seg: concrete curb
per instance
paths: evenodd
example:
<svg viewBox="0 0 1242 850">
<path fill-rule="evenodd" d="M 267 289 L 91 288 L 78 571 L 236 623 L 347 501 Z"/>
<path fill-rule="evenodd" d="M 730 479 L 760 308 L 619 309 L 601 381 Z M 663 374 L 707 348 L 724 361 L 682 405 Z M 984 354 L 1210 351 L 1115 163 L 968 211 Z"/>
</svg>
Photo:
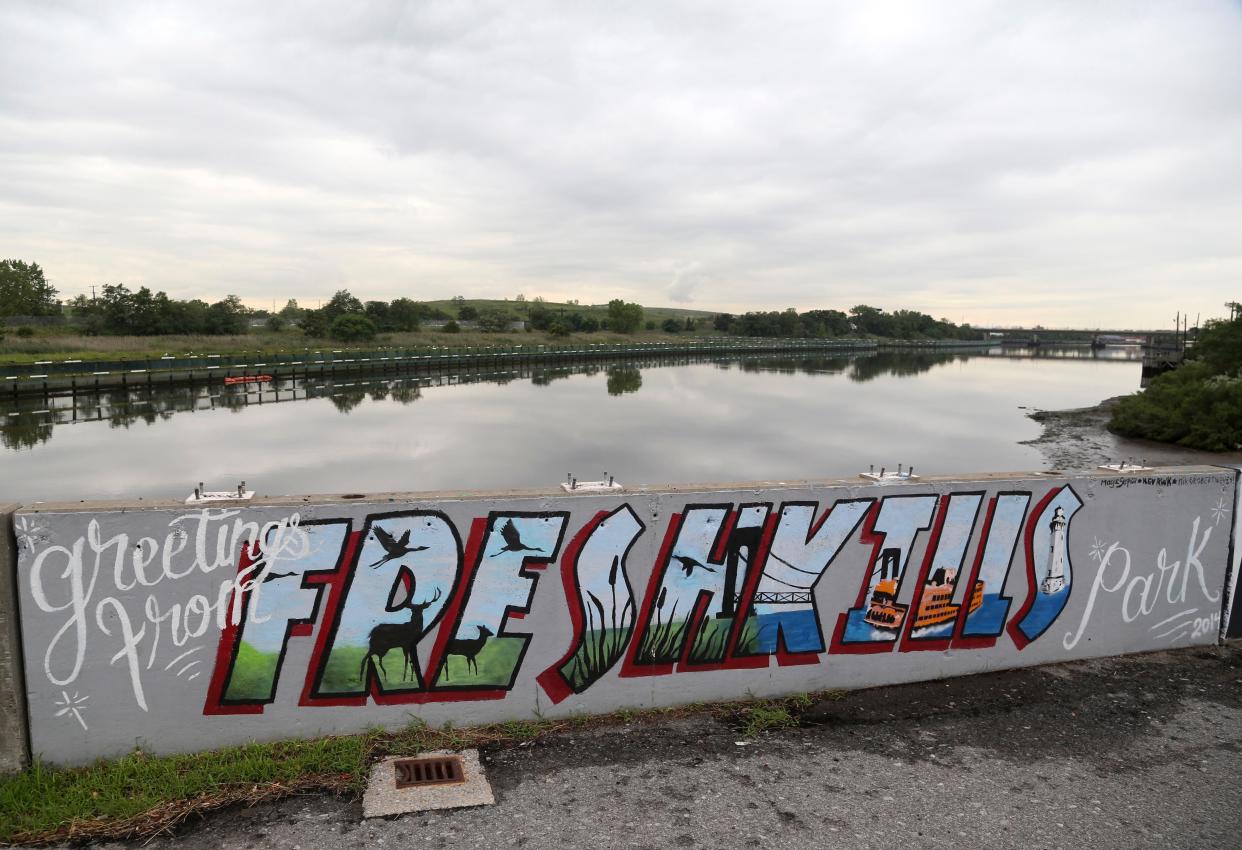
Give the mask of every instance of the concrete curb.
<svg viewBox="0 0 1242 850">
<path fill-rule="evenodd" d="M 17 552 L 13 530 L 13 514 L 20 506 L 15 504 L 0 504 L 0 774 L 21 771 L 29 762 L 28 733 L 25 702 L 25 690 L 19 634 L 16 576 Z"/>
</svg>

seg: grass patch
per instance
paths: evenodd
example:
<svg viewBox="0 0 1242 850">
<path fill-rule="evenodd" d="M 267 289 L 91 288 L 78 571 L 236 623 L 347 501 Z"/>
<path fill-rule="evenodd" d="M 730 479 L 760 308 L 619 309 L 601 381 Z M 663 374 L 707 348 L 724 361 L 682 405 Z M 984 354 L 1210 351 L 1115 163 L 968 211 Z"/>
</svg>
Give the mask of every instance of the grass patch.
<svg viewBox="0 0 1242 850">
<path fill-rule="evenodd" d="M 0 782 L 0 842 L 24 843 L 147 835 L 169 830 L 189 816 L 240 802 L 253 803 L 311 788 L 341 792 L 359 788 L 369 745 L 367 735 L 269 744 L 254 744 L 200 754 L 154 757 L 138 751 L 121 759 L 78 769 L 56 770 L 37 763 L 16 777 Z"/>
<path fill-rule="evenodd" d="M 381 334 L 372 342 L 362 345 L 309 337 L 295 329 L 278 332 L 262 331 L 239 335 L 91 336 L 68 333 L 62 328 L 26 340 L 9 333 L 0 342 L 0 364 L 28 364 L 41 360 L 79 359 L 84 361 L 120 359 L 152 359 L 167 355 L 178 356 L 213 354 L 242 355 L 298 354 L 310 351 L 381 352 L 393 349 L 425 349 L 433 347 L 460 349 L 498 346 L 535 345 L 562 346 L 595 343 L 668 343 L 720 336 L 708 322 L 701 322 L 695 331 L 676 334 L 643 330 L 627 335 L 603 331 L 592 333 L 575 333 L 567 337 L 557 337 L 545 332 L 487 332 L 468 330 L 455 334 L 429 329 Z"/>
<path fill-rule="evenodd" d="M 797 721 L 792 713 L 784 705 L 774 704 L 763 704 L 747 710 L 741 730 L 746 737 L 753 738 L 766 731 L 773 729 L 788 728 L 796 725 Z"/>
<path fill-rule="evenodd" d="M 391 732 L 376 730 L 357 735 L 248 745 L 188 755 L 154 756 L 141 752 L 82 768 L 56 769 L 38 763 L 16 776 L 0 779 L 0 845 L 137 838 L 169 832 L 188 819 L 232 805 L 250 805 L 300 793 L 319 792 L 358 795 L 364 787 L 371 765 L 380 758 L 439 750 L 519 746 L 562 732 L 636 723 L 660 723 L 675 718 L 705 716 L 730 724 L 752 738 L 767 731 L 799 725 L 802 713 L 820 699 L 838 699 L 846 692 L 830 691 L 775 700 L 702 703 L 647 710 L 623 709 L 608 715 L 579 715 L 555 720 L 539 718 L 460 728 L 447 724 L 437 729 L 414 717 L 406 728 Z"/>
</svg>

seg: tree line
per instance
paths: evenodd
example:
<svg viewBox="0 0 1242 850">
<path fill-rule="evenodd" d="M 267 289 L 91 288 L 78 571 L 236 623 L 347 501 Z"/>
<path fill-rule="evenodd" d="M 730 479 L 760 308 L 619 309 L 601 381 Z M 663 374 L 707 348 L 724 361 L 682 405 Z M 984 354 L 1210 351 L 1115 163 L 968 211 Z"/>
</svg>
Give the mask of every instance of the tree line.
<svg viewBox="0 0 1242 850">
<path fill-rule="evenodd" d="M 362 301 L 344 289 L 319 308 L 305 309 L 292 299 L 277 313 L 247 308 L 235 294 L 210 304 L 199 299 L 179 300 L 144 286 L 133 291 L 123 284 L 104 284 L 93 298 L 81 295 L 61 304 L 39 265 L 14 259 L 0 261 L 0 319 L 16 316 L 65 316 L 69 323 L 88 335 L 242 334 L 258 318 L 273 332 L 294 325 L 311 338 L 366 342 L 380 333 L 417 331 L 423 322 L 439 320 L 448 334 L 460 330 L 460 323 L 468 322 L 485 332 L 507 331 L 520 316 L 498 307 L 474 307 L 460 295 L 451 300 L 452 312 L 404 297 L 388 301 Z M 977 330 L 912 310 L 887 311 L 867 305 L 857 305 L 848 312 L 832 309 L 768 311 L 715 315 L 712 326 L 721 333 L 747 337 L 826 338 L 853 336 L 911 339 L 976 339 Z M 614 298 L 604 311 L 548 306 L 540 297 L 528 302 L 520 294 L 514 302 L 529 329 L 557 336 L 606 330 L 625 335 L 658 328 L 655 321 L 644 322 L 643 306 Z M 695 330 L 695 319 L 667 318 L 658 327 L 669 333 Z"/>
<path fill-rule="evenodd" d="M 61 308 L 57 298 L 57 290 L 46 281 L 43 271 L 37 263 L 27 263 L 20 260 L 6 259 L 0 261 L 0 318 L 15 316 L 46 316 L 59 314 Z"/>
<path fill-rule="evenodd" d="M 1242 313 L 1235 312 L 1232 318 L 1206 322 L 1193 346 L 1186 350 L 1184 363 L 1154 378 L 1143 391 L 1121 398 L 1113 407 L 1109 429 L 1124 436 L 1150 439 L 1215 452 L 1242 449 Z"/>
<path fill-rule="evenodd" d="M 968 324 L 958 325 L 914 310 L 897 310 L 890 312 L 868 305 L 856 305 L 848 313 L 833 309 L 810 310 L 800 313 L 791 307 L 784 311 L 750 312 L 737 316 L 725 313 L 716 315 L 713 325 L 717 331 L 747 337 L 812 338 L 831 338 L 857 335 L 896 339 L 979 339 L 979 333 Z"/>
</svg>

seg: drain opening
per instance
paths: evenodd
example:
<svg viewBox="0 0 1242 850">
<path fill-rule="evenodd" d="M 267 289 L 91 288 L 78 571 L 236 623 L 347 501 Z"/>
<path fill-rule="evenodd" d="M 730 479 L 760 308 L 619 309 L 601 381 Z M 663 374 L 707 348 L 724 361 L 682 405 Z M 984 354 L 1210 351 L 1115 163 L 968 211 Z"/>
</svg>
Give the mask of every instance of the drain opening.
<svg viewBox="0 0 1242 850">
<path fill-rule="evenodd" d="M 443 756 L 402 759 L 394 762 L 397 789 L 412 787 L 461 783 L 465 782 L 461 756 Z"/>
</svg>

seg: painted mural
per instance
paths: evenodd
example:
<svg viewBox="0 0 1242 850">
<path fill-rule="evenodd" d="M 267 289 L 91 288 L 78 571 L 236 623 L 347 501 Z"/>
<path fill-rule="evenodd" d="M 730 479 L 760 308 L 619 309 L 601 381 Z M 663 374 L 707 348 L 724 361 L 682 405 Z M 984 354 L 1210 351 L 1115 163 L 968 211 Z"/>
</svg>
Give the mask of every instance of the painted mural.
<svg viewBox="0 0 1242 850">
<path fill-rule="evenodd" d="M 379 724 L 470 722 L 890 682 L 1215 641 L 1220 629 L 1236 500 L 1234 470 L 1200 470 L 1159 477 L 988 480 L 981 482 L 562 496 L 375 504 L 345 503 L 22 513 L 16 518 L 22 621 L 34 750 L 53 762 L 73 762 L 132 749 L 188 750 L 244 740 L 355 730 Z"/>
</svg>

